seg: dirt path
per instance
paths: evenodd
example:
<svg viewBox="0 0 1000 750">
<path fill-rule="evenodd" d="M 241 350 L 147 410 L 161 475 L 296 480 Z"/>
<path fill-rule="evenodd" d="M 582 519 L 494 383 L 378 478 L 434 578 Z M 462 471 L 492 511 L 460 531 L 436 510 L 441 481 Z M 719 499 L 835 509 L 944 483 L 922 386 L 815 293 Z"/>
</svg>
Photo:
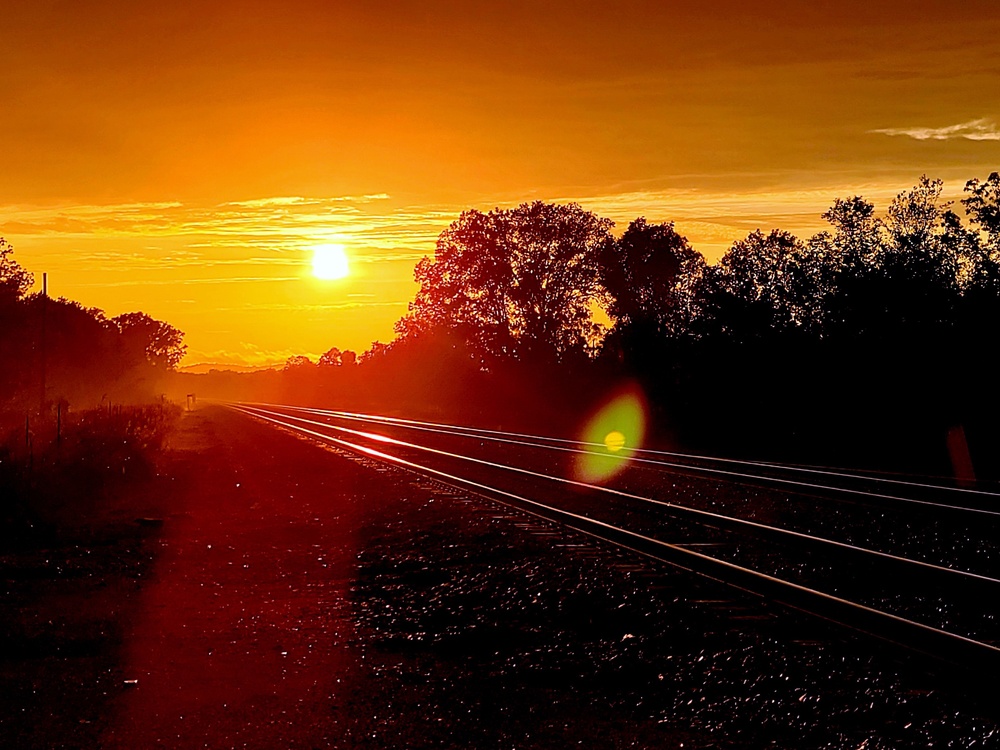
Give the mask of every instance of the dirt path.
<svg viewBox="0 0 1000 750">
<path fill-rule="evenodd" d="M 287 447 L 270 435 L 256 442 L 225 414 L 190 413 L 174 443 L 172 473 L 178 486 L 166 511 L 157 565 L 141 596 L 138 612 L 126 630 L 122 674 L 130 688 L 117 702 L 114 718 L 103 739 L 106 747 L 325 747 L 334 731 L 329 705 L 341 691 L 352 660 L 353 619 L 345 614 L 356 567 L 355 509 L 350 497 L 357 472 L 342 472 L 330 467 L 325 455 L 287 455 Z"/>
</svg>

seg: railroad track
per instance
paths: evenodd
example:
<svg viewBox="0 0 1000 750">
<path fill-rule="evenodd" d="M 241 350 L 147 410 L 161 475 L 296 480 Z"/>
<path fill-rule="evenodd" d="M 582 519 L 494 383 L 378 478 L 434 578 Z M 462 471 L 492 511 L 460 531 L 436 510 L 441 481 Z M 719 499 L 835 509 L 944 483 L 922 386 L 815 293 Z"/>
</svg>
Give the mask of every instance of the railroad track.
<svg viewBox="0 0 1000 750">
<path fill-rule="evenodd" d="M 952 664 L 980 671 L 1000 667 L 1000 625 L 994 620 L 993 605 L 1000 590 L 1000 577 L 989 567 L 962 566 L 964 560 L 992 562 L 990 539 L 1000 523 L 1000 514 L 989 507 L 996 494 L 894 477 L 873 477 L 840 470 L 732 460 L 661 451 L 637 451 L 628 459 L 630 470 L 606 485 L 582 481 L 567 474 L 567 461 L 581 455 L 607 456 L 607 447 L 563 439 L 335 411 L 275 405 L 231 403 L 227 407 L 303 436 L 432 478 L 613 545 L 697 573 Z M 935 539 L 905 541 L 925 553 L 922 558 L 893 548 L 892 539 L 881 547 L 853 541 L 860 528 L 868 538 L 879 535 L 869 521 L 873 515 L 889 525 L 894 514 Z M 951 556 L 939 537 L 976 529 L 986 554 Z M 803 508 L 813 511 L 812 529 L 806 530 Z M 967 537 L 953 540 L 959 548 L 967 547 Z M 861 521 L 844 522 L 860 513 Z"/>
</svg>

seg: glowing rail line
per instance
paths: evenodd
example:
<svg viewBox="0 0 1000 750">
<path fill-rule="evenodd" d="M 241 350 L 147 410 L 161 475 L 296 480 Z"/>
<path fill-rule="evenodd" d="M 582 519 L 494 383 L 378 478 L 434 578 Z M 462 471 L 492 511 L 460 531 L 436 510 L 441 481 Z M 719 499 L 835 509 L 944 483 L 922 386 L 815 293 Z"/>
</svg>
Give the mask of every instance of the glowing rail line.
<svg viewBox="0 0 1000 750">
<path fill-rule="evenodd" d="M 867 482 L 875 482 L 924 489 L 984 496 L 1000 499 L 1000 492 L 919 482 L 853 473 L 841 469 L 812 467 L 800 465 L 738 459 L 653 449 L 631 448 L 633 453 L 640 454 L 672 456 L 678 458 L 707 461 L 719 463 L 772 468 L 787 471 L 824 475 Z M 438 429 L 429 431 L 440 431 L 458 435 L 464 434 L 485 438 L 496 435 L 575 445 L 587 445 L 599 448 L 606 447 L 603 443 L 529 434 L 399 418 L 387 416 L 275 404 L 247 402 L 247 405 L 266 406 L 333 416 L 346 419 L 381 422 L 415 429 L 419 426 Z M 774 479 L 765 475 L 755 477 L 762 479 Z M 672 463 L 664 462 L 668 466 L 677 466 Z M 642 460 L 633 458 L 624 460 Z"/>
<path fill-rule="evenodd" d="M 874 557 L 884 562 L 917 567 L 926 572 L 954 577 L 982 584 L 1000 585 L 1000 579 L 888 553 L 839 541 L 699 509 L 693 508 L 608 487 L 551 475 L 527 469 L 399 440 L 388 436 L 356 430 L 256 407 L 237 407 L 245 413 L 281 417 L 379 442 L 438 455 L 581 488 L 613 495 L 666 508 L 678 514 L 725 526 L 747 529 L 762 535 L 828 546 L 844 552 Z"/>
<path fill-rule="evenodd" d="M 797 488 L 841 493 L 849 495 L 910 504 L 953 512 L 968 513 L 989 517 L 1000 518 L 1000 511 L 939 502 L 846 487 L 722 469 L 623 455 L 614 458 L 623 461 L 710 474 L 727 479 L 763 481 Z M 469 437 L 560 452 L 607 457 L 609 453 L 513 439 L 513 437 L 536 438 L 527 434 L 459 427 L 455 428 L 442 424 L 300 407 L 269 404 L 247 404 L 243 405 L 253 408 L 269 407 L 302 412 L 352 421 L 382 423 L 407 429 Z M 865 477 L 838 472 L 837 476 L 865 481 L 885 481 L 913 487 L 949 491 L 975 492 L 982 495 L 1000 498 L 1000 494 L 983 491 Z M 797 468 L 783 465 L 703 457 L 642 449 L 632 449 L 637 453 L 679 455 L 730 463 L 747 464 L 792 470 Z M 579 445 L 599 446 L 603 448 L 603 444 L 546 437 L 536 439 Z"/>
<path fill-rule="evenodd" d="M 555 521 L 586 535 L 750 592 L 768 596 L 777 601 L 940 660 L 980 670 L 993 669 L 1000 665 L 1000 648 L 773 576 L 629 530 L 545 504 L 502 489 L 423 465 L 362 445 L 325 434 L 239 406 L 229 406 L 234 410 L 293 431 L 334 444 L 342 448 L 443 480 L 447 483 L 473 490 L 494 501 L 503 503 L 550 521 Z"/>
</svg>

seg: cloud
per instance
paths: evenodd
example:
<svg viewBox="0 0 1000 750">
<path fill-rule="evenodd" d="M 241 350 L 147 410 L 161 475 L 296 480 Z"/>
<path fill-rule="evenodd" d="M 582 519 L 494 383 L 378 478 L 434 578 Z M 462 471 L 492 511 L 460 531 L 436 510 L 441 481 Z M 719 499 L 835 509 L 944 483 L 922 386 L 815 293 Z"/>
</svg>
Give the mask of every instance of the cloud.
<svg viewBox="0 0 1000 750">
<path fill-rule="evenodd" d="M 1000 132 L 995 123 L 985 118 L 980 118 L 963 123 L 939 128 L 918 127 L 914 128 L 890 128 L 876 129 L 868 132 L 890 136 L 906 136 L 920 141 L 931 140 L 942 140 L 963 139 L 975 141 L 1000 141 Z"/>
<path fill-rule="evenodd" d="M 332 198 L 314 199 L 297 196 L 284 196 L 256 199 L 244 201 L 235 201 L 223 204 L 225 206 L 233 206 L 254 208 L 279 206 L 321 205 L 325 202 L 342 202 L 365 203 L 380 200 L 388 200 L 390 195 L 383 193 L 352 196 L 339 196 Z"/>
<path fill-rule="evenodd" d="M 301 277 L 291 276 L 258 276 L 254 277 L 189 278 L 171 279 L 149 279 L 125 281 L 78 282 L 75 286 L 82 287 L 98 287 L 102 288 L 123 287 L 158 286 L 212 285 L 246 283 L 257 284 L 257 283 L 296 282 L 301 281 Z"/>
<path fill-rule="evenodd" d="M 336 310 L 352 310 L 361 308 L 382 307 L 393 307 L 405 310 L 409 300 L 390 300 L 388 301 L 359 301 L 313 304 L 299 304 L 277 303 L 260 304 L 250 303 L 244 304 L 238 307 L 216 307 L 205 310 L 210 313 L 225 312 L 236 312 L 245 313 L 249 311 L 318 312 Z"/>
<path fill-rule="evenodd" d="M 624 231 L 630 221 L 638 216 L 645 216 L 650 222 L 673 221 L 677 230 L 711 261 L 717 260 L 733 243 L 758 228 L 766 231 L 775 228 L 790 229 L 804 237 L 829 227 L 820 215 L 838 198 L 861 195 L 881 206 L 886 205 L 899 191 L 899 185 L 867 182 L 828 185 L 823 187 L 776 187 L 751 191 L 739 191 L 671 188 L 632 191 L 581 198 L 571 196 L 560 198 L 559 202 L 574 200 L 586 208 L 614 220 L 618 232 Z"/>
<path fill-rule="evenodd" d="M 435 206 L 400 208 L 388 205 L 388 194 L 311 198 L 281 196 L 203 206 L 172 202 L 95 205 L 39 206 L 0 206 L 0 235 L 45 238 L 184 238 L 188 249 L 203 251 L 199 256 L 164 258 L 151 255 L 149 259 L 163 266 L 203 265 L 228 263 L 247 265 L 281 263 L 297 266 L 314 245 L 335 240 L 349 246 L 351 260 L 358 263 L 413 262 L 432 251 L 437 237 L 459 212 L 451 207 Z M 128 261 L 140 262 L 135 255 Z"/>
</svg>

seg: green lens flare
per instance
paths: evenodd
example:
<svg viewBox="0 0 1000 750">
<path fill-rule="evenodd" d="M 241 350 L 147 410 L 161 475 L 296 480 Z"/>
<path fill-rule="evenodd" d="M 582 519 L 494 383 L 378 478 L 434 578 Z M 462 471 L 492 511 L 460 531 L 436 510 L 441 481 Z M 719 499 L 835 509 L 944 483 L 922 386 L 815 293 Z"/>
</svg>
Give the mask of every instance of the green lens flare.
<svg viewBox="0 0 1000 750">
<path fill-rule="evenodd" d="M 628 460 L 642 444 L 645 435 L 647 410 L 645 400 L 638 388 L 631 386 L 619 391 L 600 407 L 587 423 L 580 436 L 580 448 L 587 452 L 576 457 L 573 466 L 574 479 L 590 483 L 603 483 L 614 477 L 627 466 Z"/>
</svg>

